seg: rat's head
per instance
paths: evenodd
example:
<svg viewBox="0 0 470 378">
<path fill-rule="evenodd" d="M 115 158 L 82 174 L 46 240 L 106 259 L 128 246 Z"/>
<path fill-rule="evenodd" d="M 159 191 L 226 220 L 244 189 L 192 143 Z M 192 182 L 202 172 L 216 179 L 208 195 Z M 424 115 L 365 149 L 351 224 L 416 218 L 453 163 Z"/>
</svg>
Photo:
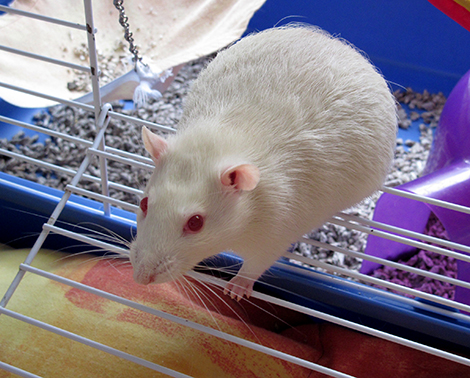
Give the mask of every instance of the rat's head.
<svg viewBox="0 0 470 378">
<path fill-rule="evenodd" d="M 258 184 L 260 176 L 258 169 L 250 163 L 231 161 L 222 161 L 216 158 L 208 151 L 195 151 L 178 142 L 176 137 L 170 142 L 154 134 L 144 127 L 142 133 L 145 148 L 151 155 L 156 167 L 145 190 L 137 216 L 137 235 L 130 248 L 130 255 L 136 282 L 144 284 L 165 282 L 179 278 L 203 259 L 230 248 L 239 236 L 250 214 L 250 195 Z"/>
</svg>

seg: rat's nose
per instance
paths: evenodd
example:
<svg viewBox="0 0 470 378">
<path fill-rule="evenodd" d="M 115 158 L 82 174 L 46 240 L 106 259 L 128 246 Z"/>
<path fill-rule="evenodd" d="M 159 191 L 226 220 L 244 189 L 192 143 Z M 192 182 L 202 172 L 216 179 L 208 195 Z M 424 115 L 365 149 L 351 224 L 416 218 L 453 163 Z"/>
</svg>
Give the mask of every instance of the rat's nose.
<svg viewBox="0 0 470 378">
<path fill-rule="evenodd" d="M 151 275 L 147 276 L 147 277 L 142 284 L 147 285 L 152 283 L 156 281 L 156 275 L 155 274 Z"/>
<path fill-rule="evenodd" d="M 152 283 L 155 282 L 156 278 L 156 273 L 154 272 L 147 272 L 143 269 L 134 269 L 134 281 L 138 283 L 143 285 L 147 285 Z"/>
</svg>

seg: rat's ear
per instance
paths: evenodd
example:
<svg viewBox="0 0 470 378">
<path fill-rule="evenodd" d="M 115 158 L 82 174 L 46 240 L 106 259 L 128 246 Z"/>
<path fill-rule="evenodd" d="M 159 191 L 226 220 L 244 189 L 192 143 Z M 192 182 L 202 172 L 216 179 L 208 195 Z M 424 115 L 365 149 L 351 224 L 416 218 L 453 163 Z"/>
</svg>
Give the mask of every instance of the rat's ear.
<svg viewBox="0 0 470 378">
<path fill-rule="evenodd" d="M 152 157 L 155 163 L 157 162 L 161 154 L 166 151 L 168 144 L 166 140 L 155 134 L 150 131 L 147 127 L 143 126 L 142 131 L 142 137 L 144 144 L 146 150 Z"/>
<path fill-rule="evenodd" d="M 225 186 L 232 186 L 239 190 L 243 190 L 250 191 L 256 188 L 259 182 L 260 178 L 260 174 L 259 169 L 255 166 L 251 164 L 242 164 L 231 167 L 222 172 L 221 177 L 221 183 Z"/>
</svg>

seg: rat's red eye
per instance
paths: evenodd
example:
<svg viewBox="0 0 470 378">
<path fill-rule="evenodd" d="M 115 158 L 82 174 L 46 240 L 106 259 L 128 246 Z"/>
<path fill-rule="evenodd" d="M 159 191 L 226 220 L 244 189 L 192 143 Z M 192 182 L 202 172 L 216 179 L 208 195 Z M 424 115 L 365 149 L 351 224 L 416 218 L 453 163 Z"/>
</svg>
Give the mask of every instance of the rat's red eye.
<svg viewBox="0 0 470 378">
<path fill-rule="evenodd" d="M 140 208 L 144 214 L 145 217 L 147 215 L 148 205 L 148 197 L 144 197 L 140 202 Z"/>
<path fill-rule="evenodd" d="M 197 214 L 192 216 L 191 216 L 188 220 L 184 228 L 184 232 L 187 233 L 191 233 L 193 234 L 198 232 L 203 228 L 204 222 L 204 217 L 201 215 Z"/>
</svg>

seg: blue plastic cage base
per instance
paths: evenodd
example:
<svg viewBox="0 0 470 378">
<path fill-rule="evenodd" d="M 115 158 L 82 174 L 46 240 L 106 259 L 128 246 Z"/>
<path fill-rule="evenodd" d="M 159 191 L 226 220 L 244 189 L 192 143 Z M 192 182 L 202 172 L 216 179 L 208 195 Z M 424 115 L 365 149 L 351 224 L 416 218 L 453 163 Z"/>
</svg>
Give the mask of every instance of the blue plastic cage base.
<svg viewBox="0 0 470 378">
<path fill-rule="evenodd" d="M 0 207 L 2 211 L 2 218 L 5 220 L 0 228 L 0 242 L 16 248 L 24 248 L 31 247 L 37 237 L 42 230 L 42 226 L 48 219 L 64 193 L 59 190 L 0 172 Z M 112 217 L 104 216 L 102 203 L 78 196 L 72 195 L 60 216 L 58 223 L 61 227 L 78 232 L 83 229 L 94 230 L 101 232 L 108 229 L 131 241 L 131 232 L 135 232 L 135 214 L 112 207 Z M 65 251 L 72 251 L 83 250 L 87 245 L 59 235 L 52 235 L 45 240 L 44 248 Z"/>
</svg>

